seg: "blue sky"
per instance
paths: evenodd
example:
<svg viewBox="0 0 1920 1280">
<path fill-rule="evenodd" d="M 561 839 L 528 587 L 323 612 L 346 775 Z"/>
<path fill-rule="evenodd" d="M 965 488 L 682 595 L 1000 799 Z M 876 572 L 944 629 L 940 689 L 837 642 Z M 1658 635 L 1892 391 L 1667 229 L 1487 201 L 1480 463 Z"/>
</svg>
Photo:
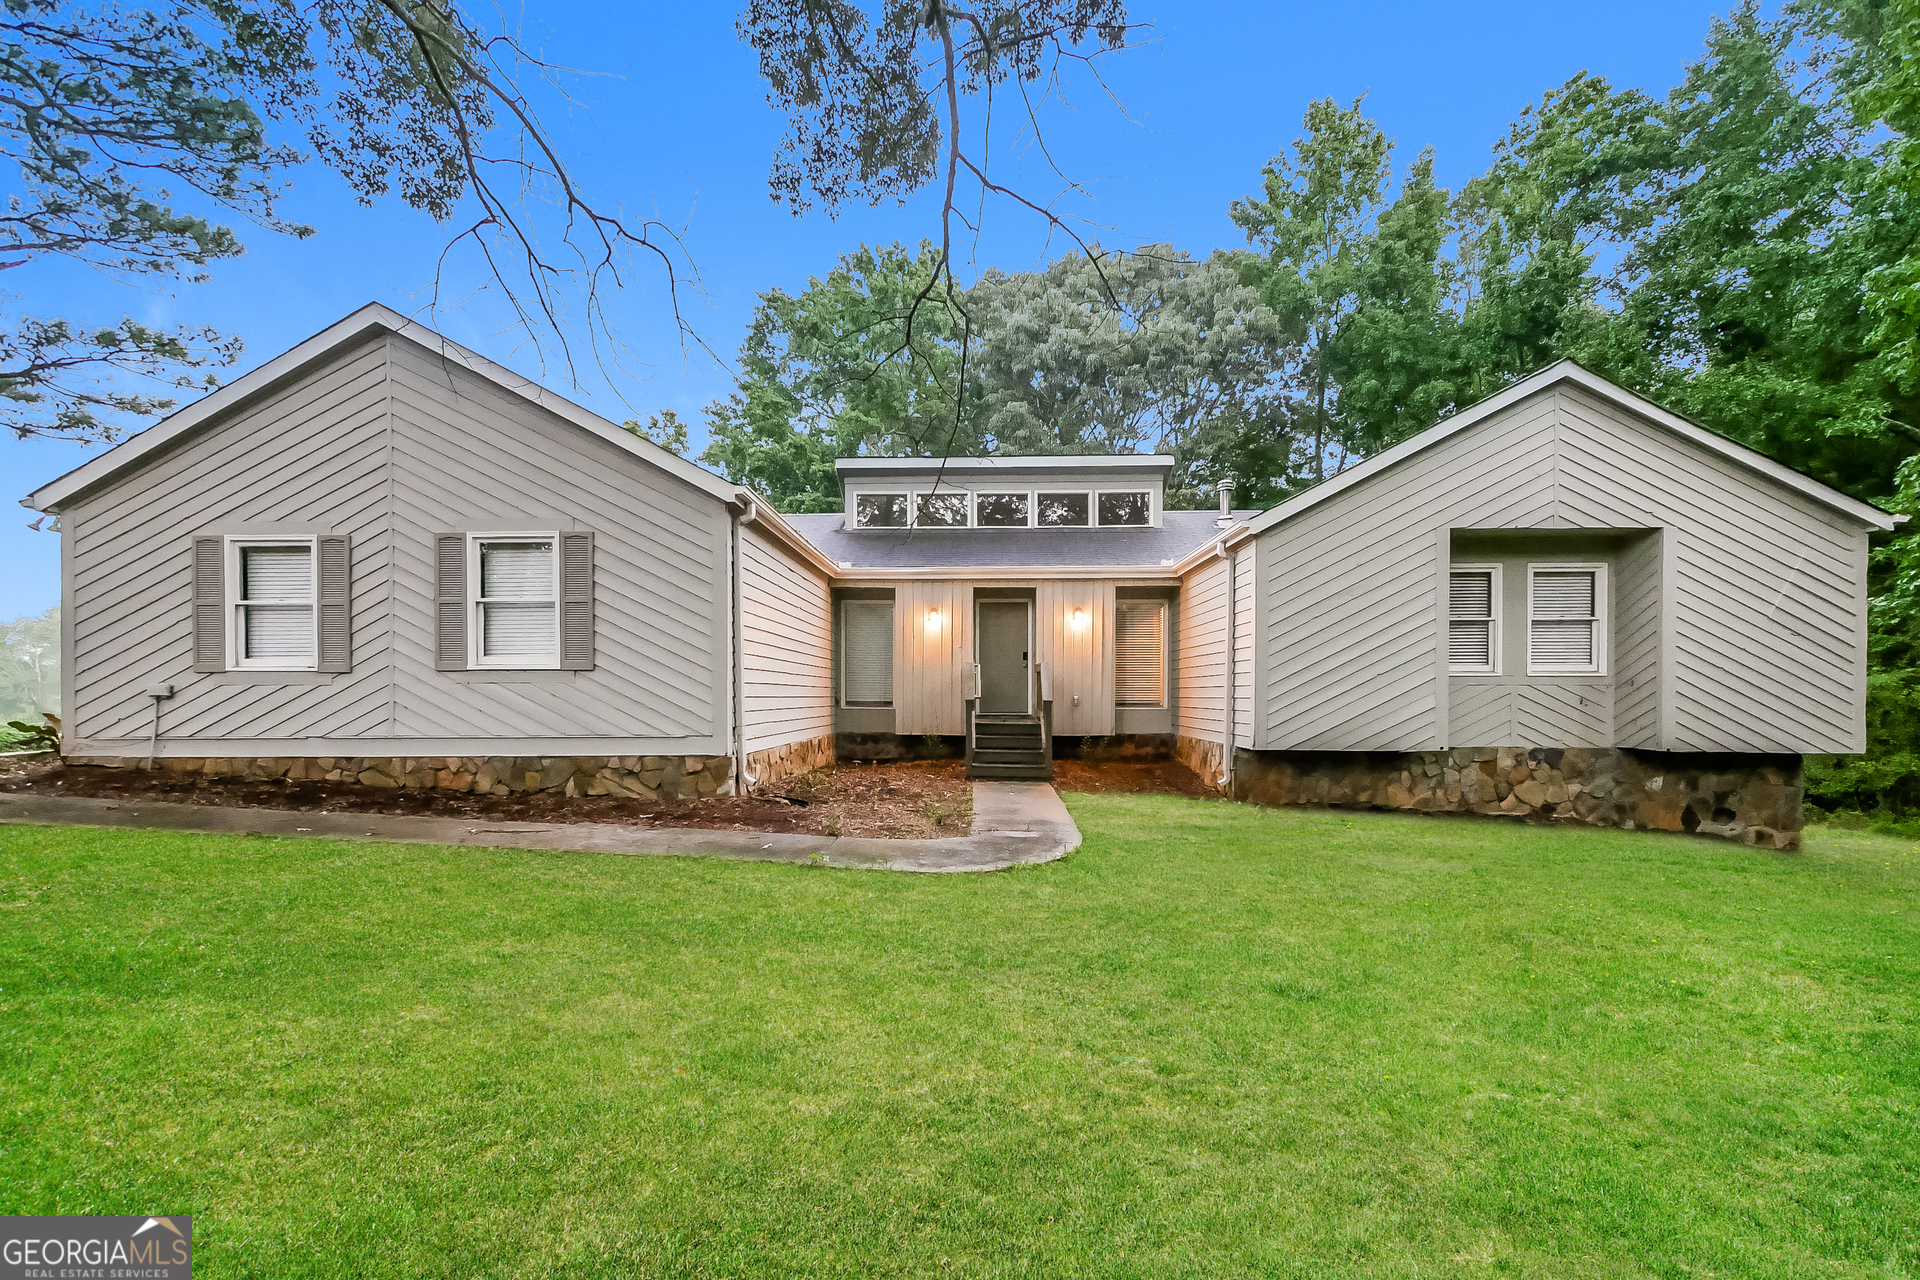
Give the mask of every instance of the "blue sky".
<svg viewBox="0 0 1920 1280">
<path fill-rule="evenodd" d="M 1091 196 L 1064 206 L 1095 223 L 1086 233 L 1116 247 L 1166 239 L 1197 255 L 1241 240 L 1225 215 L 1230 200 L 1256 190 L 1261 163 L 1293 140 L 1310 99 L 1366 95 L 1367 109 L 1397 142 L 1400 163 L 1432 146 L 1441 182 L 1454 186 L 1484 169 L 1490 148 L 1525 104 L 1582 69 L 1656 92 L 1672 86 L 1701 51 L 1710 20 L 1726 0 L 1353 0 L 1326 6 L 1133 1 L 1134 20 L 1154 24 L 1144 45 L 1104 60 L 1105 78 L 1125 113 L 1084 73 L 1043 116 L 1049 148 Z M 566 6 L 564 25 L 523 27 L 549 62 L 604 73 L 568 82 L 572 103 L 550 102 L 545 113 L 587 188 L 608 205 L 655 214 L 682 226 L 704 290 L 684 300 L 685 315 L 717 354 L 731 361 L 760 292 L 777 285 L 794 291 L 859 242 L 913 242 L 936 233 L 933 199 L 796 218 L 766 198 L 767 167 L 781 131 L 728 5 L 633 6 L 595 3 Z M 618 420 L 671 406 L 690 418 L 732 386 L 728 368 L 677 343 L 656 278 L 643 269 L 611 309 L 620 338 L 641 363 L 610 381 L 588 366 L 577 385 L 510 330 L 488 298 L 423 312 L 448 229 L 398 207 L 364 210 L 323 170 L 301 171 L 283 211 L 319 229 L 301 242 L 246 228 L 247 256 L 215 266 L 212 282 L 152 293 L 61 263 L 35 263 L 8 274 L 9 306 L 94 324 L 129 314 L 151 322 L 212 324 L 246 339 L 243 373 L 372 299 L 388 304 Z M 26 529 L 33 513 L 0 514 L 0 619 L 42 610 L 58 602 L 58 536 Z M 1032 267 L 1064 251 L 1034 218 L 1003 202 L 988 205 L 983 232 L 963 269 Z M 2 441 L 12 499 L 97 452 L 66 443 Z M 995 157 L 996 174 L 1047 197 L 1059 190 L 1030 148 L 1010 146 Z M 455 258 L 442 297 L 461 297 L 478 279 L 470 260 Z"/>
</svg>

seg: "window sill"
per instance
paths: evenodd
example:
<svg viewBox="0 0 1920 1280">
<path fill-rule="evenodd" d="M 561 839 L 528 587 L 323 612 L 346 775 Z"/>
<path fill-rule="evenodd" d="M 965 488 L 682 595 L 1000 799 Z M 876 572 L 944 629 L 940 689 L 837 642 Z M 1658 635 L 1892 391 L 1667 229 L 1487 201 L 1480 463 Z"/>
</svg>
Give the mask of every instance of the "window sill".
<svg viewBox="0 0 1920 1280">
<path fill-rule="evenodd" d="M 438 673 L 449 677 L 454 683 L 469 684 L 549 684 L 572 683 L 581 672 L 570 669 L 538 668 L 472 668 L 465 670 Z"/>
<path fill-rule="evenodd" d="M 349 673 L 320 672 L 309 670 L 278 670 L 259 668 L 242 668 L 207 674 L 205 678 L 209 683 L 231 685 L 312 685 L 332 683 L 339 675 Z"/>
</svg>

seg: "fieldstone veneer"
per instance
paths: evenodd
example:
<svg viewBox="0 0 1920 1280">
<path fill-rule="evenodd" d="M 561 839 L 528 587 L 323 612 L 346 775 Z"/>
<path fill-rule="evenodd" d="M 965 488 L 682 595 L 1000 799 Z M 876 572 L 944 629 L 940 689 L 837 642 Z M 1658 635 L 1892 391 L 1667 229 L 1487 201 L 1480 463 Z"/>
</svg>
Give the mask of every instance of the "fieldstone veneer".
<svg viewBox="0 0 1920 1280">
<path fill-rule="evenodd" d="M 1800 849 L 1804 810 L 1802 763 L 1798 755 L 1679 755 L 1609 748 L 1520 748 L 1499 747 L 1408 753 L 1284 752 L 1236 751 L 1233 789 L 1237 798 L 1261 804 L 1346 805 L 1440 813 L 1448 812 L 1695 833 L 1781 850 Z"/>
<path fill-rule="evenodd" d="M 563 792 L 566 796 L 609 795 L 650 800 L 694 798 L 731 793 L 733 762 L 730 756 L 463 757 L 161 758 L 156 767 L 163 772 L 263 780 L 346 781 L 374 787 L 434 789 L 501 795 L 532 792 Z M 73 763 L 140 767 L 143 759 L 73 759 Z"/>
</svg>

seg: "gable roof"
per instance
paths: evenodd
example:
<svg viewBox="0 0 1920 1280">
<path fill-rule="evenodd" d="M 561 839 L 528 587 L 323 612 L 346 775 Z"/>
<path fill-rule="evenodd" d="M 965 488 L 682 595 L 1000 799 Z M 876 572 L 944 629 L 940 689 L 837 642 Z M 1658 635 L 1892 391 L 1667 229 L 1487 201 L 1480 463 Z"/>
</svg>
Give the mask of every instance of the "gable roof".
<svg viewBox="0 0 1920 1280">
<path fill-rule="evenodd" d="M 532 402 L 726 503 L 752 499 L 745 490 L 469 349 L 379 303 L 370 303 L 277 357 L 35 490 L 20 503 L 35 510 L 51 511 L 80 494 L 118 478 L 312 366 L 376 332 L 388 332 L 415 342 L 515 395 Z"/>
<path fill-rule="evenodd" d="M 1255 535 L 1333 497 L 1520 402 L 1557 384 L 1568 383 L 1622 408 L 1664 430 L 1723 457 L 1738 466 L 1789 489 L 1878 531 L 1890 531 L 1907 517 L 1890 514 L 1776 462 L 1747 447 L 1694 424 L 1566 359 L 1536 372 L 1501 391 L 1440 421 L 1434 426 L 1281 503 L 1234 531 L 1234 537 Z"/>
</svg>

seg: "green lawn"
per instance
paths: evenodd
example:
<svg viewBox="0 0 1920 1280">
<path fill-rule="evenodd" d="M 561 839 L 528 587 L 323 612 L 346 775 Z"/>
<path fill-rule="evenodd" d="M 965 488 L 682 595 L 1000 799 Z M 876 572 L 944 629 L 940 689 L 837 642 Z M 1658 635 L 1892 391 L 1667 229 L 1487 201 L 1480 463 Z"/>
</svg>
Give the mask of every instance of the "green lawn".
<svg viewBox="0 0 1920 1280">
<path fill-rule="evenodd" d="M 0 1213 L 194 1213 L 202 1275 L 1915 1277 L 1920 1264 L 1920 844 L 1867 834 L 1821 833 L 1805 855 L 1773 855 L 1691 838 L 1112 796 L 1069 796 L 1087 843 L 1064 863 L 993 875 L 918 876 L 727 862 L 0 827 Z"/>
</svg>

